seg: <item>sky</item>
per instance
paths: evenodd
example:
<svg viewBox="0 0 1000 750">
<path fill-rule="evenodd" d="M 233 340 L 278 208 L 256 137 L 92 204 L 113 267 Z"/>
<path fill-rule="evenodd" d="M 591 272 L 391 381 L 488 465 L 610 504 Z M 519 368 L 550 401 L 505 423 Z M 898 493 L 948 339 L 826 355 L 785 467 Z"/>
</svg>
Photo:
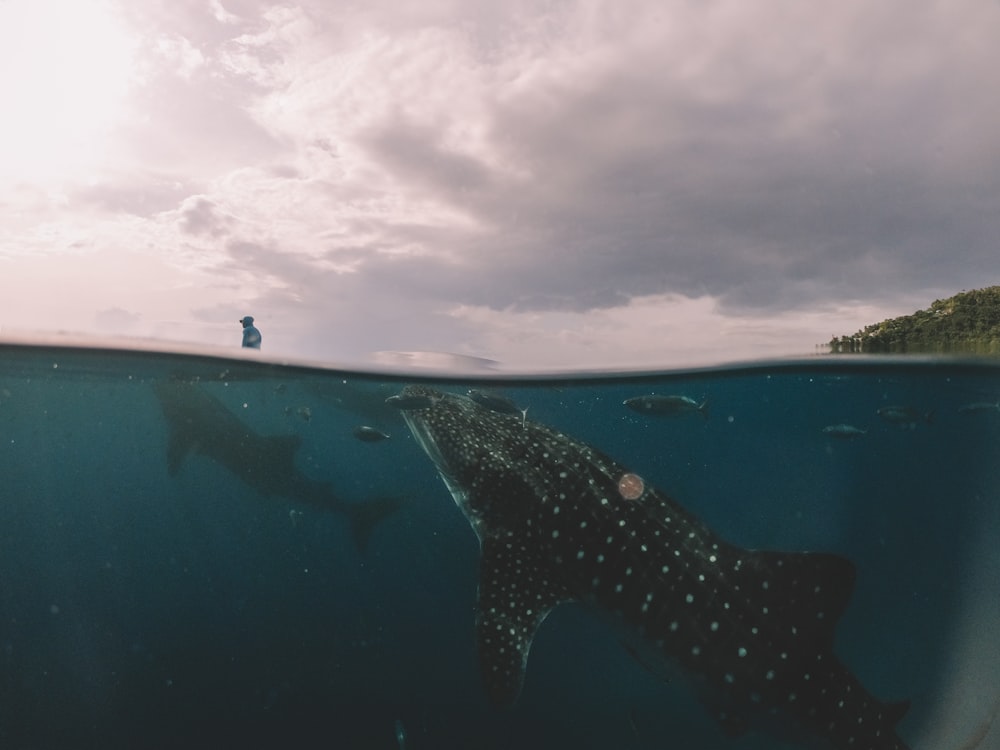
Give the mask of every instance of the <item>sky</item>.
<svg viewBox="0 0 1000 750">
<path fill-rule="evenodd" d="M 266 355 L 338 364 L 391 360 L 393 352 L 443 352 L 528 369 L 648 368 L 815 353 L 818 344 L 962 291 L 1000 283 L 1000 3 L 995 0 L 851 0 L 822 4 L 785 0 L 483 1 L 311 0 L 278 4 L 251 0 L 0 0 L 0 336 L 53 332 L 239 349 L 242 316 L 254 315 Z"/>
</svg>

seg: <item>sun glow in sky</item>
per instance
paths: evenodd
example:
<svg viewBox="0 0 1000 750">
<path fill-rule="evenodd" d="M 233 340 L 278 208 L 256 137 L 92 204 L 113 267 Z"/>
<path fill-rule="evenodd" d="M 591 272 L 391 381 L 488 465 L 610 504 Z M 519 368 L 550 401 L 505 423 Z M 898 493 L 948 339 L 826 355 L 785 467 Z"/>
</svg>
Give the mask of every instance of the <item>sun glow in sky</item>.
<svg viewBox="0 0 1000 750">
<path fill-rule="evenodd" d="M 108 3 L 97 0 L 62 2 L 55 0 L 4 0 L 0 5 L 0 92 L 4 113 L 0 121 L 0 177 L 38 183 L 53 179 L 86 178 L 86 169 L 99 164 L 114 126 L 123 120 L 126 95 L 134 77 L 133 58 L 135 42 Z"/>
<path fill-rule="evenodd" d="M 850 0 L 820 9 L 789 0 L 695 4 L 680 0 L 398 4 L 322 1 L 0 0 L 0 333 L 64 331 L 238 347 L 242 315 L 255 315 L 269 353 L 362 364 L 376 350 L 429 350 L 484 357 L 522 368 L 657 366 L 813 352 L 816 345 L 886 317 L 910 313 L 939 297 L 1000 281 L 1000 99 L 986 95 L 999 64 L 1000 5 L 972 0 L 933 4 Z"/>
</svg>

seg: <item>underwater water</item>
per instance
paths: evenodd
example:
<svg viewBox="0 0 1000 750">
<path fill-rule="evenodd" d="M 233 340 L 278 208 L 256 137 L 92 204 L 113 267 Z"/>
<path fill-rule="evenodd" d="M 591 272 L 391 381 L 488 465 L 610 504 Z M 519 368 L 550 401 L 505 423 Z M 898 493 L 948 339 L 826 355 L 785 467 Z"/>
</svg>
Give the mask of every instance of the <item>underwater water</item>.
<svg viewBox="0 0 1000 750">
<path fill-rule="evenodd" d="M 521 410 L 509 419 L 550 427 L 600 450 L 691 512 L 726 541 L 746 549 L 826 552 L 853 562 L 857 582 L 835 634 L 834 651 L 868 691 L 883 702 L 911 701 L 897 734 L 915 750 L 1000 749 L 1000 605 L 1000 368 L 991 361 L 826 358 L 657 374 L 529 378 L 446 377 L 333 371 L 191 355 L 23 346 L 0 346 L 0 748 L 175 748 L 268 747 L 385 749 L 618 748 L 797 748 L 811 745 L 768 730 L 726 731 L 686 679 L 663 673 L 623 643 L 615 620 L 579 603 L 556 607 L 534 637 L 522 695 L 512 709 L 492 706 L 480 672 L 475 626 L 480 549 L 476 535 L 402 416 L 386 399 L 417 383 L 458 395 L 476 389 L 508 398 Z M 664 414 L 637 413 L 622 401 L 645 394 L 683 395 L 706 407 Z"/>
</svg>

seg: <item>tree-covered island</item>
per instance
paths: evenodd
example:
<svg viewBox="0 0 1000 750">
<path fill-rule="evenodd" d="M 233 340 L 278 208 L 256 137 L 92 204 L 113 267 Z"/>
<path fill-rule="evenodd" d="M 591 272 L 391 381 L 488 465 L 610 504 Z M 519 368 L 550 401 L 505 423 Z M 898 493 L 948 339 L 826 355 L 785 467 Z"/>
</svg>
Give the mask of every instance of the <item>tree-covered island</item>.
<svg viewBox="0 0 1000 750">
<path fill-rule="evenodd" d="M 1000 354 L 1000 285 L 987 288 L 963 292 L 947 299 L 934 301 L 927 309 L 867 326 L 853 335 L 835 337 L 828 343 L 833 353 L 953 353 Z"/>
</svg>

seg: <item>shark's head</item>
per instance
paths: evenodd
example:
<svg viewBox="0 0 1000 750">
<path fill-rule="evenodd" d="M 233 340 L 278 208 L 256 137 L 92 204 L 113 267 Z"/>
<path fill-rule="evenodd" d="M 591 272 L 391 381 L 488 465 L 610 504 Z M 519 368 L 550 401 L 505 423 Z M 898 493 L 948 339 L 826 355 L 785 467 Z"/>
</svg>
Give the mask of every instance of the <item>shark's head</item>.
<svg viewBox="0 0 1000 750">
<path fill-rule="evenodd" d="M 415 407 L 400 410 L 416 442 L 433 462 L 458 505 L 467 515 L 478 533 L 479 527 L 474 518 L 478 515 L 469 504 L 469 490 L 483 466 L 484 451 L 489 451 L 492 444 L 501 440 L 511 415 L 501 415 L 486 408 L 467 396 L 440 392 L 429 387 L 412 385 L 404 388 L 399 396 L 402 403 L 411 404 Z M 520 424 L 521 418 L 515 420 Z"/>
<path fill-rule="evenodd" d="M 641 480 L 598 451 L 550 428 L 527 419 L 524 412 L 499 411 L 469 396 L 442 392 L 423 386 L 407 386 L 400 395 L 400 401 L 416 407 L 401 411 L 415 439 L 435 465 L 456 502 L 466 515 L 482 541 L 487 533 L 500 534 L 520 526 L 540 512 L 548 499 L 598 497 L 625 492 L 619 486 L 621 479 L 633 480 L 623 497 L 636 500 L 646 491 Z"/>
<path fill-rule="evenodd" d="M 454 432 L 452 421 L 443 416 L 447 409 L 439 409 L 439 404 L 447 399 L 460 397 L 449 395 L 426 386 L 408 385 L 398 395 L 388 398 L 387 402 L 398 408 L 418 444 L 431 458 L 439 470 L 445 471 L 451 462 L 457 460 L 439 452 L 438 443 L 447 445 L 449 433 Z M 470 404 L 472 399 L 466 399 Z"/>
</svg>

